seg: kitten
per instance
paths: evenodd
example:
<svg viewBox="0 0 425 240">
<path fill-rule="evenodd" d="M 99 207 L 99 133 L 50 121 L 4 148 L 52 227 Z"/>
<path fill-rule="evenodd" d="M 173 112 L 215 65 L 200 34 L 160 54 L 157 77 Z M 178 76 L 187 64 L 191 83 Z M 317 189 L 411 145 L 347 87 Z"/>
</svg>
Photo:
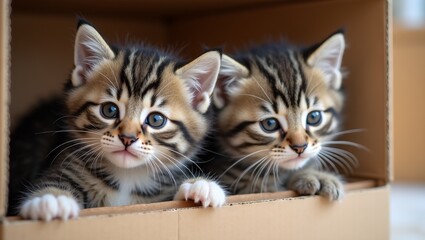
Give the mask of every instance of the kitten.
<svg viewBox="0 0 425 240">
<path fill-rule="evenodd" d="M 221 206 L 225 200 L 225 193 L 216 182 L 201 178 L 192 178 L 191 168 L 197 165 L 193 160 L 209 128 L 210 121 L 206 113 L 210 103 L 210 96 L 215 86 L 222 55 L 216 51 L 208 51 L 188 64 L 182 64 L 170 54 L 146 46 L 119 48 L 111 48 L 96 30 L 88 22 L 80 21 L 75 42 L 74 69 L 62 97 L 40 106 L 32 116 L 41 116 L 45 113 L 50 124 L 57 118 L 56 127 L 52 128 L 55 135 L 50 139 L 37 136 L 34 143 L 31 134 L 35 131 L 26 125 L 37 127 L 39 119 L 27 119 L 19 129 L 28 130 L 26 139 L 13 139 L 20 134 L 12 135 L 11 152 L 11 170 L 19 168 L 19 164 L 26 161 L 26 166 L 39 171 L 47 168 L 39 180 L 31 186 L 20 206 L 20 214 L 23 218 L 50 220 L 54 218 L 68 219 L 77 217 L 80 209 L 104 206 L 116 206 L 172 200 L 191 199 L 202 202 L 203 206 Z M 29 171 L 18 176 L 21 180 L 31 174 L 30 181 L 34 179 L 35 174 Z M 20 184 L 15 181 L 10 188 Z M 44 166 L 36 166 L 42 162 Z M 14 179 L 14 171 L 10 177 Z"/>
<path fill-rule="evenodd" d="M 337 32 L 321 43 L 305 49 L 301 49 L 281 43 L 262 46 L 239 54 L 233 59 L 228 56 L 223 56 L 219 79 L 214 95 L 214 104 L 216 108 L 216 138 L 210 143 L 219 145 L 210 149 L 211 152 L 216 152 L 214 161 L 208 163 L 203 167 L 213 175 L 234 194 L 278 191 L 286 189 L 294 190 L 301 194 L 320 194 L 333 200 L 340 199 L 343 195 L 343 185 L 339 176 L 328 172 L 317 170 L 315 166 L 333 160 L 328 157 L 334 155 L 352 155 L 344 150 L 334 150 L 326 146 L 338 130 L 344 96 L 341 90 L 342 76 L 340 69 L 345 43 L 342 32 Z M 324 154 L 327 150 L 331 154 Z"/>
</svg>

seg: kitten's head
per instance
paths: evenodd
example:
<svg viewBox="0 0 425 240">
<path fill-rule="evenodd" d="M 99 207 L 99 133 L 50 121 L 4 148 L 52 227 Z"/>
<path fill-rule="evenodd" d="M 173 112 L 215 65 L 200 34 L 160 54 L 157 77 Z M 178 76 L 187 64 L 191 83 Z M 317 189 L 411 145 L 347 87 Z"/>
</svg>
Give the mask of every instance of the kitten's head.
<svg viewBox="0 0 425 240">
<path fill-rule="evenodd" d="M 234 157 L 243 159 L 243 163 L 252 164 L 258 161 L 272 161 L 281 167 L 287 169 L 296 169 L 305 165 L 312 157 L 317 155 L 321 149 L 323 141 L 328 140 L 330 136 L 338 127 L 339 116 L 343 103 L 343 96 L 340 90 L 341 86 L 342 76 L 340 69 L 345 43 L 343 33 L 336 33 L 331 36 L 321 43 L 306 49 L 299 49 L 278 44 L 264 46 L 241 54 L 235 60 L 227 56 L 223 56 L 218 85 L 214 94 L 214 104 L 218 109 L 217 128 L 221 139 L 220 143 L 225 150 Z"/>
<path fill-rule="evenodd" d="M 74 68 L 67 92 L 66 103 L 71 118 L 69 122 L 76 138 L 86 143 L 83 157 L 105 159 L 116 166 L 124 168 L 132 168 L 143 165 L 151 165 L 154 169 L 169 166 L 177 166 L 181 162 L 188 160 L 195 152 L 200 142 L 207 133 L 208 123 L 205 113 L 210 104 L 210 96 L 215 86 L 220 66 L 221 54 L 216 51 L 207 52 L 186 65 L 178 63 L 170 54 L 148 47 L 140 47 L 116 49 L 109 46 L 98 32 L 89 24 L 81 23 L 78 29 L 75 42 Z"/>
</svg>

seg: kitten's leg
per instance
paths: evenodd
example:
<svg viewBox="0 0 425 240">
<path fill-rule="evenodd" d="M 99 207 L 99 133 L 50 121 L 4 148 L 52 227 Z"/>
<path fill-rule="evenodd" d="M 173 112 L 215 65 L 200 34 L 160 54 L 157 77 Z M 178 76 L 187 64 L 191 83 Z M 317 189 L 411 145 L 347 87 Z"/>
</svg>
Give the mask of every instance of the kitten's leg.
<svg viewBox="0 0 425 240">
<path fill-rule="evenodd" d="M 77 201 L 70 191 L 57 188 L 58 187 L 46 187 L 39 190 L 32 192 L 26 200 L 22 204 L 20 208 L 20 214 L 23 218 L 36 220 L 39 219 L 46 221 L 49 221 L 55 218 L 59 218 L 63 220 L 66 220 L 78 217 L 81 206 L 77 202 Z"/>
<path fill-rule="evenodd" d="M 195 178 L 187 180 L 181 184 L 178 191 L 175 195 L 174 200 L 192 200 L 196 203 L 200 202 L 204 207 L 212 206 L 213 207 L 221 207 L 225 202 L 226 198 L 226 194 L 223 188 L 219 186 L 216 182 L 208 179 L 202 178 Z"/>
<path fill-rule="evenodd" d="M 331 200 L 339 200 L 343 198 L 344 192 L 343 184 L 340 178 L 335 175 L 326 172 L 322 172 L 312 169 L 306 169 L 294 173 L 289 180 L 288 184 L 288 188 L 297 192 L 302 195 L 313 195 L 317 194 L 328 198 Z"/>
</svg>

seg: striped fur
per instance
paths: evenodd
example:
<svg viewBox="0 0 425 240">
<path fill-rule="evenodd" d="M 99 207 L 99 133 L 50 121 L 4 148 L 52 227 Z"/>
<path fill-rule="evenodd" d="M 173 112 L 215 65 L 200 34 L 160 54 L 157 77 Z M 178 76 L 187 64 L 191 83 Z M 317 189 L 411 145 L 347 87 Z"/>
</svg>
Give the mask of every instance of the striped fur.
<svg viewBox="0 0 425 240">
<path fill-rule="evenodd" d="M 215 51 L 207 52 L 190 63 L 184 64 L 170 54 L 145 46 L 122 48 L 111 48 L 91 25 L 82 22 L 77 33 L 75 47 L 75 67 L 64 94 L 65 115 L 60 119 L 66 125 L 54 131 L 58 134 L 66 133 L 68 138 L 52 147 L 55 157 L 52 165 L 26 196 L 22 206 L 21 213 L 24 217 L 50 219 L 50 215 L 44 216 L 38 215 L 28 210 L 38 197 L 48 196 L 46 202 L 61 195 L 74 199 L 81 208 L 87 208 L 105 206 L 115 206 L 171 200 L 184 180 L 194 177 L 191 171 L 195 162 L 195 156 L 209 128 L 209 120 L 206 113 L 219 71 L 221 54 Z"/>
<path fill-rule="evenodd" d="M 210 161 L 205 167 L 211 174 L 216 176 L 233 194 L 277 191 L 289 188 L 304 194 L 320 194 L 330 196 L 333 200 L 343 194 L 341 182 L 337 176 L 321 172 L 310 171 L 307 178 L 302 173 L 313 165 L 320 165 L 329 161 L 323 146 L 338 132 L 341 111 L 343 106 L 343 94 L 341 90 L 341 76 L 340 68 L 344 46 L 344 39 L 342 33 L 336 33 L 323 42 L 310 48 L 302 49 L 280 43 L 262 46 L 236 55 L 234 59 L 224 55 L 218 85 L 214 95 L 214 103 L 216 107 L 216 134 L 212 142 L 217 144 L 210 152 L 216 152 L 214 161 Z M 298 186 L 300 181 L 311 178 L 321 182 L 330 181 L 336 192 L 306 191 Z M 318 118 L 317 114 L 321 116 L 321 122 L 312 124 Z"/>
</svg>

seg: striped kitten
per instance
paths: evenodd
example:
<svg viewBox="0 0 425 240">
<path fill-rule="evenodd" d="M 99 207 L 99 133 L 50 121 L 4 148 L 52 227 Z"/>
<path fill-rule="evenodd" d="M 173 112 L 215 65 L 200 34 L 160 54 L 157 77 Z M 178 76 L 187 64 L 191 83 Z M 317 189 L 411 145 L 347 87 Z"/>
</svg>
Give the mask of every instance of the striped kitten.
<svg viewBox="0 0 425 240">
<path fill-rule="evenodd" d="M 240 53 L 235 59 L 223 55 L 218 86 L 214 93 L 214 104 L 216 108 L 216 131 L 218 150 L 221 154 L 216 153 L 216 159 L 206 166 L 234 194 L 244 193 L 271 192 L 286 189 L 294 190 L 301 194 L 320 194 L 333 200 L 342 198 L 343 186 L 339 176 L 324 171 L 316 170 L 315 165 L 321 165 L 319 161 L 330 161 L 323 154 L 326 143 L 338 132 L 339 117 L 343 104 L 343 95 L 341 89 L 342 76 L 340 69 L 345 43 L 343 33 L 337 32 L 323 42 L 306 49 L 300 49 L 282 44 L 271 44 Z"/>
<path fill-rule="evenodd" d="M 144 47 L 115 49 L 110 47 L 93 27 L 85 22 L 80 22 L 76 37 L 74 62 L 75 66 L 70 80 L 65 89 L 64 98 L 57 101 L 64 101 L 65 114 L 59 120 L 65 123 L 54 132 L 58 135 L 69 133 L 61 142 L 56 142 L 50 146 L 56 156 L 48 161 L 53 163 L 26 195 L 20 209 L 20 215 L 25 218 L 49 220 L 56 218 L 66 219 L 77 217 L 79 209 L 104 206 L 117 206 L 141 203 L 148 203 L 176 199 L 191 199 L 202 202 L 204 206 L 221 206 L 225 200 L 224 192 L 215 182 L 200 178 L 190 179 L 192 160 L 209 129 L 209 122 L 206 112 L 210 104 L 210 96 L 215 86 L 220 66 L 221 54 L 216 51 L 207 52 L 188 64 L 182 65 L 170 55 L 153 48 Z M 18 154 L 12 151 L 11 160 L 16 165 L 20 159 L 13 158 Z M 34 146 L 26 152 L 43 150 Z"/>
</svg>

